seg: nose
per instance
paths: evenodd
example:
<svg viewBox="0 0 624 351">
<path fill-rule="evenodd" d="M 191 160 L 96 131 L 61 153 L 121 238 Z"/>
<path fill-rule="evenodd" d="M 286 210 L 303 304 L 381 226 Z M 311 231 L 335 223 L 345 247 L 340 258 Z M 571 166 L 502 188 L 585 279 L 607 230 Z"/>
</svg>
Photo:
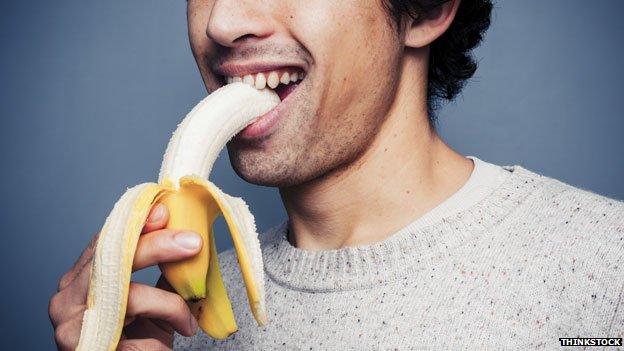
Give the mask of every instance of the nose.
<svg viewBox="0 0 624 351">
<path fill-rule="evenodd" d="M 265 1 L 249 0 L 215 0 L 208 22 L 206 33 L 209 38 L 222 46 L 231 47 L 235 46 L 241 42 L 265 37 L 271 35 L 271 17 L 268 12 Z"/>
</svg>

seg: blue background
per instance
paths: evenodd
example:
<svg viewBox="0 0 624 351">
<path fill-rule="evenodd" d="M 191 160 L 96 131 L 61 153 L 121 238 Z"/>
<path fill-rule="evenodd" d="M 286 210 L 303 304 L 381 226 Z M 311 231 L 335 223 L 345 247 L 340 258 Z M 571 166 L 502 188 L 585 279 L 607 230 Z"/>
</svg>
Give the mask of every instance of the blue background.
<svg viewBox="0 0 624 351">
<path fill-rule="evenodd" d="M 155 179 L 168 138 L 183 115 L 206 94 L 188 46 L 184 1 L 43 1 L 3 1 L 0 5 L 1 80 L 0 111 L 2 120 L 0 144 L 2 210 L 0 216 L 1 313 L 2 348 L 8 350 L 41 350 L 54 348 L 52 329 L 47 316 L 47 305 L 60 277 L 73 263 L 126 187 Z M 498 2 L 485 44 L 475 52 L 481 66 L 458 100 L 441 111 L 439 129 L 447 141 L 460 152 L 500 164 L 520 164 L 527 168 L 601 194 L 620 199 L 624 199 L 624 152 L 621 84 L 624 80 L 622 38 L 624 34 L 623 1 L 524 0 Z M 286 218 L 276 189 L 248 185 L 234 174 L 224 152 L 215 167 L 214 181 L 228 193 L 244 197 L 254 213 L 261 231 Z M 137 279 L 152 283 L 158 273 L 153 270 L 140 273 Z M 231 245 L 227 240 L 220 240 L 220 250 Z"/>
</svg>

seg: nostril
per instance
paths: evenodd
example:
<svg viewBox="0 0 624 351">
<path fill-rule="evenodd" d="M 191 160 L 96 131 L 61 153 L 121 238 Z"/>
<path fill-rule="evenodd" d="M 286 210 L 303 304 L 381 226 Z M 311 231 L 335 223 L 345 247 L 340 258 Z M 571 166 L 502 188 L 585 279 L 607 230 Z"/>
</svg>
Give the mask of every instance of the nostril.
<svg viewBox="0 0 624 351">
<path fill-rule="evenodd" d="M 250 36 L 252 38 L 256 36 L 252 34 L 246 34 L 244 35 L 239 37 L 234 40 L 233 43 L 246 42 L 244 41 L 250 40 Z"/>
</svg>

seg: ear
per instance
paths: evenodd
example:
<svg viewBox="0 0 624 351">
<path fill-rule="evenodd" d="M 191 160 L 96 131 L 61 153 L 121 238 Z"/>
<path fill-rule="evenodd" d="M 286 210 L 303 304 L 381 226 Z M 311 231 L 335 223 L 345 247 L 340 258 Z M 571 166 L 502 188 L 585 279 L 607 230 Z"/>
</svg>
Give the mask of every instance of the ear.
<svg viewBox="0 0 624 351">
<path fill-rule="evenodd" d="M 415 19 L 409 17 L 406 22 L 405 27 L 405 45 L 409 47 L 420 48 L 430 44 L 444 33 L 449 27 L 454 19 L 461 0 L 449 0 L 440 5 L 426 14 L 421 15 Z"/>
</svg>

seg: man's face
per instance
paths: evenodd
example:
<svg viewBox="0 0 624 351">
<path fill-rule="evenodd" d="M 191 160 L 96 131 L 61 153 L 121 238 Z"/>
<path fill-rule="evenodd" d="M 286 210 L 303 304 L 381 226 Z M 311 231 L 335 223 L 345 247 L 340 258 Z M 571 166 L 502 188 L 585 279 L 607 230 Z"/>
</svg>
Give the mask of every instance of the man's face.
<svg viewBox="0 0 624 351">
<path fill-rule="evenodd" d="M 238 135 L 227 146 L 232 165 L 239 176 L 249 182 L 262 185 L 285 187 L 297 185 L 316 178 L 357 158 L 373 140 L 392 102 L 398 80 L 402 47 L 379 0 L 321 0 L 303 1 L 281 0 L 189 0 L 188 7 L 189 36 L 193 53 L 208 91 L 212 91 L 225 84 L 219 69 L 237 67 L 247 69 L 254 63 L 266 63 L 282 65 L 305 72 L 305 77 L 282 104 L 283 110 L 270 132 L 258 138 L 245 138 Z"/>
</svg>

